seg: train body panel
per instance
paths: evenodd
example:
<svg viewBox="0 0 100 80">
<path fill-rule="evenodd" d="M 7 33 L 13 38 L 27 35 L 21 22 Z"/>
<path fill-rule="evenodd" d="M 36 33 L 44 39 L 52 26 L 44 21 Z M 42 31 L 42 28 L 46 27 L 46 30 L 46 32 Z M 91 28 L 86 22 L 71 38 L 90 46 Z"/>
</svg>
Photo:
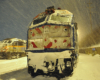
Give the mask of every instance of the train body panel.
<svg viewBox="0 0 100 80">
<path fill-rule="evenodd" d="M 28 32 L 27 43 L 27 50 L 26 50 L 28 54 L 28 72 L 34 75 L 34 72 L 37 72 L 38 70 L 42 70 L 47 73 L 48 72 L 56 72 L 63 73 L 65 69 L 65 72 L 67 68 L 70 68 L 70 74 L 73 70 L 74 65 L 77 61 L 78 53 L 78 45 L 77 25 L 78 24 L 73 22 L 73 14 L 70 12 L 66 10 L 56 10 L 53 8 L 47 8 L 45 12 L 41 13 L 35 17 L 29 26 Z"/>
<path fill-rule="evenodd" d="M 31 50 L 39 48 L 39 49 L 42 48 L 40 49 L 49 48 L 60 48 L 64 49 L 70 47 L 71 47 L 70 31 L 70 26 L 64 26 L 50 25 L 46 25 L 42 26 L 38 27 L 40 28 L 29 29 L 29 33 L 28 44 L 28 49 L 33 49 Z"/>
</svg>

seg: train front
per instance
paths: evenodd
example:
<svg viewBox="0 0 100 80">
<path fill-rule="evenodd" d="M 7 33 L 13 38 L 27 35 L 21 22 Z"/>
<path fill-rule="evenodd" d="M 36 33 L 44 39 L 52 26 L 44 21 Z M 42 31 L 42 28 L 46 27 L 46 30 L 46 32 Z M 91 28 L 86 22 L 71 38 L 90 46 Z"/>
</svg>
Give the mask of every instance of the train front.
<svg viewBox="0 0 100 80">
<path fill-rule="evenodd" d="M 73 70 L 72 56 L 77 57 L 75 56 L 77 51 L 76 50 L 76 44 L 75 40 L 77 40 L 77 36 L 74 23 L 73 22 L 72 17 L 73 19 L 73 14 L 70 12 L 66 10 L 62 10 L 60 9 L 56 10 L 52 7 L 50 7 L 46 9 L 45 12 L 41 13 L 35 17 L 29 26 L 28 32 L 27 45 L 27 50 L 26 50 L 28 54 L 28 72 L 32 74 L 38 71 L 38 70 L 42 70 L 45 73 L 52 72 L 56 72 L 61 73 L 69 67 L 72 72 Z"/>
</svg>

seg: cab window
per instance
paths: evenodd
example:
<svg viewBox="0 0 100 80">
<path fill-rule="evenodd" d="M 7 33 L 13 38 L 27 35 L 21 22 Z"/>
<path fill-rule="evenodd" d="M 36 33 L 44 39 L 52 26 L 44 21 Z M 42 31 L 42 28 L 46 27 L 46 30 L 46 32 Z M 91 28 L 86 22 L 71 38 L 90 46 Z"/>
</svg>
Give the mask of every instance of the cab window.
<svg viewBox="0 0 100 80">
<path fill-rule="evenodd" d="M 33 21 L 33 25 L 36 24 L 40 23 L 44 21 L 45 21 L 46 16 L 42 17 L 40 17 L 36 19 Z"/>
<path fill-rule="evenodd" d="M 13 41 L 13 46 L 23 46 L 25 44 L 23 42 L 19 41 L 15 41 L 14 43 Z"/>
</svg>

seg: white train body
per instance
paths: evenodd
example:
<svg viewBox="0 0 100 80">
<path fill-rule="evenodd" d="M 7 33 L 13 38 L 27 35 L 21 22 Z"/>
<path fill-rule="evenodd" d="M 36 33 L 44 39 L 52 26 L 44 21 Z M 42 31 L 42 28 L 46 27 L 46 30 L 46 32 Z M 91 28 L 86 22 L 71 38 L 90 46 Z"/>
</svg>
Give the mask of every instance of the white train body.
<svg viewBox="0 0 100 80">
<path fill-rule="evenodd" d="M 26 55 L 25 51 L 26 47 L 26 41 L 21 39 L 15 38 L 7 38 L 8 39 L 4 39 L 2 42 L 1 40 L 0 47 L 0 57 L 4 58 L 9 59 L 16 57 L 16 58 L 21 57 Z"/>
<path fill-rule="evenodd" d="M 27 50 L 26 50 L 28 54 L 28 72 L 32 74 L 38 70 L 43 70 L 44 73 L 52 72 L 56 72 L 54 71 L 61 73 L 68 67 L 70 67 L 71 73 L 73 70 L 73 65 L 76 60 L 78 52 L 78 44 L 77 31 L 77 27 L 76 23 L 73 23 L 73 14 L 70 12 L 66 10 L 56 10 L 53 8 L 48 8 L 45 12 L 41 13 L 34 18 L 29 27 L 28 31 L 27 46 Z"/>
</svg>

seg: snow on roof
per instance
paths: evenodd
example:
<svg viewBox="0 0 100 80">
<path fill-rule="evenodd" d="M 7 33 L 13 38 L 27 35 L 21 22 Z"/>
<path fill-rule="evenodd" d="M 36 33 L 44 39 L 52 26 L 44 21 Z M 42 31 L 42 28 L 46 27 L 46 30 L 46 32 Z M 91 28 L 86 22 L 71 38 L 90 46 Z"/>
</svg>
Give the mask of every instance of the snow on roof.
<svg viewBox="0 0 100 80">
<path fill-rule="evenodd" d="M 16 41 L 21 40 L 25 42 L 27 40 L 24 40 L 16 38 L 7 38 L 3 40 L 9 40 Z"/>
<path fill-rule="evenodd" d="M 72 15 L 74 14 L 67 10 L 55 10 L 55 13 L 57 13 L 65 15 Z"/>
<path fill-rule="evenodd" d="M 50 15 L 54 14 L 55 15 L 63 15 L 64 16 L 71 15 L 70 19 L 71 18 L 73 17 L 73 13 L 69 12 L 71 11 L 65 10 L 54 10 L 54 13 L 50 14 Z M 42 25 L 46 23 L 48 19 L 46 18 L 48 18 L 47 16 L 44 20 L 44 21 L 38 23 L 33 25 L 33 21 L 30 25 L 29 28 L 32 28 L 37 26 Z M 40 18 L 47 15 L 45 12 L 41 12 L 43 13 L 39 13 L 34 19 L 34 20 L 40 17 Z"/>
</svg>

